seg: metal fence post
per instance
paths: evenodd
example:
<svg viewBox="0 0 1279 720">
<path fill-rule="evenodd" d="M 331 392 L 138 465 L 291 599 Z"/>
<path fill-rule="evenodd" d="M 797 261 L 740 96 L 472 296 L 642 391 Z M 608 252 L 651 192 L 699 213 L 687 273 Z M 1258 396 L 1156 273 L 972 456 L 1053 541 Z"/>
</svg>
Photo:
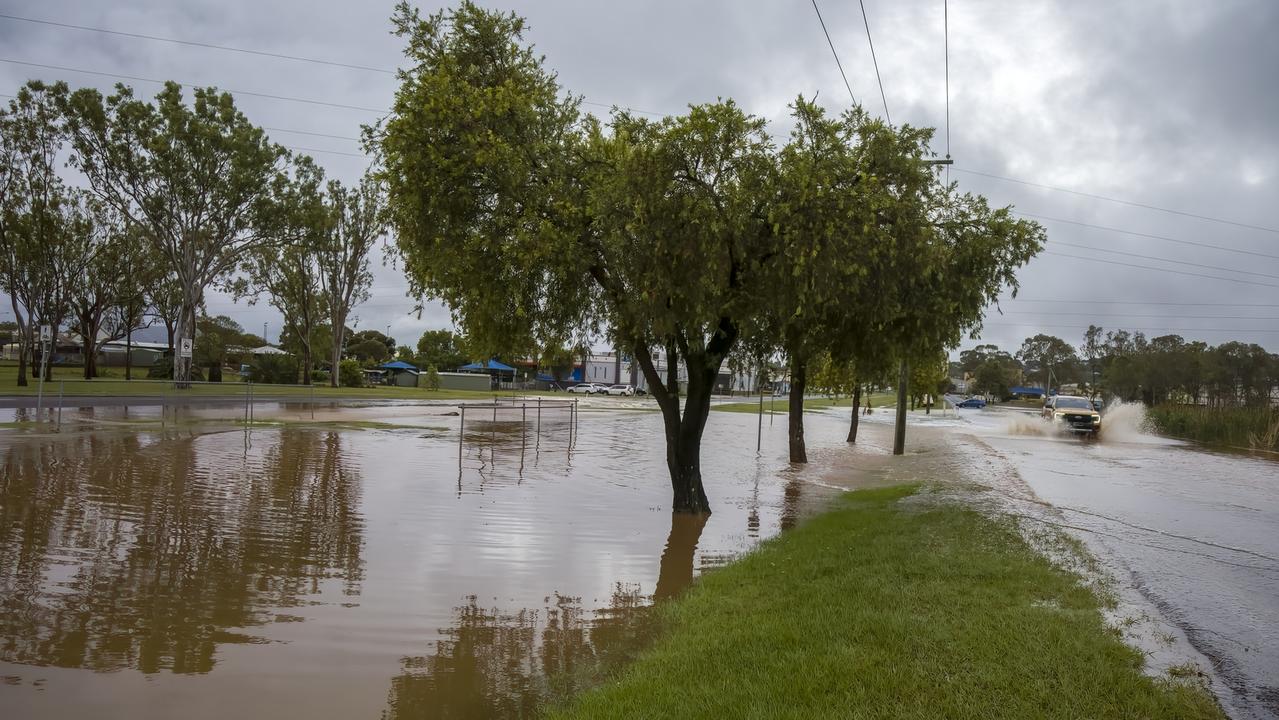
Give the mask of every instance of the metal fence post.
<svg viewBox="0 0 1279 720">
<path fill-rule="evenodd" d="M 310 386 L 311 398 L 310 407 L 311 413 L 311 419 L 314 420 L 315 416 L 315 386 L 313 382 Z"/>
<path fill-rule="evenodd" d="M 465 411 L 466 407 L 464 404 L 459 406 L 460 410 L 459 438 L 458 453 L 459 469 L 461 466 L 463 451 L 464 426 L 465 418 Z"/>
</svg>

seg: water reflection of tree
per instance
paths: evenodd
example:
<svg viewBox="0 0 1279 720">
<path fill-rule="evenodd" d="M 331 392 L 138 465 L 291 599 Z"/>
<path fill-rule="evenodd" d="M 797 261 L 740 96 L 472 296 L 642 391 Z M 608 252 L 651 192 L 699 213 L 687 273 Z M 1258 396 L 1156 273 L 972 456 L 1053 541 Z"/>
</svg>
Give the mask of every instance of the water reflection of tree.
<svg viewBox="0 0 1279 720">
<path fill-rule="evenodd" d="M 473 595 L 455 611 L 455 620 L 442 634 L 429 655 L 403 659 L 403 672 L 393 679 L 384 719 L 431 718 L 523 718 L 536 716 L 540 707 L 563 699 L 595 683 L 613 669 L 630 660 L 652 632 L 646 597 L 637 589 L 617 585 L 606 608 L 592 612 L 582 609 L 580 599 L 554 595 L 542 609 L 523 609 L 510 613 L 481 608 Z"/>
<path fill-rule="evenodd" d="M 358 594 L 362 568 L 363 526 L 358 510 L 359 478 L 343 461 L 340 434 L 286 431 L 257 440 L 271 443 L 256 462 L 239 459 L 243 447 L 214 436 L 153 441 L 145 436 L 87 436 L 78 440 L 14 445 L 6 450 L 0 508 L 0 659 L 21 663 L 112 670 L 131 666 L 143 671 L 208 672 L 218 643 L 256 641 L 232 630 L 269 622 L 273 608 L 298 604 L 331 577 L 341 582 L 343 591 Z"/>
<path fill-rule="evenodd" d="M 606 607 L 585 611 L 578 599 L 555 594 L 542 609 L 522 609 L 507 613 L 480 607 L 474 595 L 455 611 L 455 618 L 428 655 L 403 659 L 403 672 L 393 680 L 384 719 L 431 718 L 522 718 L 535 716 L 539 707 L 560 701 L 602 681 L 608 674 L 630 662 L 649 642 L 655 630 L 650 600 L 657 602 L 676 596 L 693 582 L 695 554 L 707 517 L 672 512 L 672 526 L 662 553 L 656 589 L 651 598 L 641 593 L 639 587 L 616 585 Z"/>
</svg>

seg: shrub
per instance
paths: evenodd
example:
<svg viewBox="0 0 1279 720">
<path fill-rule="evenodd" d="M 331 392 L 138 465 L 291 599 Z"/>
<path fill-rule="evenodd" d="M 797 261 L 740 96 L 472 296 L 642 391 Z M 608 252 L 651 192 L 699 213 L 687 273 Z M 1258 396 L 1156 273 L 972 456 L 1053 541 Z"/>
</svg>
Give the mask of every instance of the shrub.
<svg viewBox="0 0 1279 720">
<path fill-rule="evenodd" d="M 297 384 L 299 371 L 297 360 L 291 356 L 285 355 L 265 355 L 256 358 L 250 368 L 249 381 L 256 383 L 279 384 Z"/>
<path fill-rule="evenodd" d="M 311 382 L 319 384 L 327 383 L 330 377 L 328 372 L 323 370 L 312 370 L 311 375 Z"/>
<path fill-rule="evenodd" d="M 440 384 L 440 376 L 435 366 L 431 364 L 426 373 L 424 383 L 427 390 L 434 391 L 439 390 Z"/>
<path fill-rule="evenodd" d="M 346 387 L 362 387 L 364 383 L 364 375 L 359 362 L 353 359 L 347 359 L 340 362 L 338 371 L 340 385 Z"/>
</svg>

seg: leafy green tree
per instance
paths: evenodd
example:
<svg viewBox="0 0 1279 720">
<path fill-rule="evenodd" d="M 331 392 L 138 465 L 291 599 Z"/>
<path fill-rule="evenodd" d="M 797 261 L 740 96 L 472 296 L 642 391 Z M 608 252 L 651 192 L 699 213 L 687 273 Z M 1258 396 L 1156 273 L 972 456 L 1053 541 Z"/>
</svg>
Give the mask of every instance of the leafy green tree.
<svg viewBox="0 0 1279 720">
<path fill-rule="evenodd" d="M 432 365 L 428 367 L 425 379 L 425 385 L 428 390 L 435 391 L 439 390 L 440 386 L 440 376 L 435 366 Z"/>
<path fill-rule="evenodd" d="M 1010 397 L 1010 389 L 1015 381 L 1012 366 L 1008 363 L 995 358 L 989 358 L 976 368 L 970 386 L 974 393 L 990 396 L 998 400 L 1002 400 Z"/>
<path fill-rule="evenodd" d="M 237 295 L 249 295 L 251 305 L 263 293 L 284 318 L 283 336 L 286 332 L 295 344 L 301 358 L 301 369 L 305 384 L 310 384 L 314 353 L 314 331 L 322 316 L 322 294 L 319 268 L 315 260 L 315 249 L 328 241 L 330 219 L 322 194 L 323 171 L 308 156 L 295 159 L 294 176 L 280 196 L 280 229 L 285 241 L 283 246 L 261 245 L 248 252 L 242 267 L 247 276 L 235 284 Z"/>
<path fill-rule="evenodd" d="M 384 194 L 375 176 L 366 174 L 355 188 L 346 188 L 337 180 L 329 181 L 326 192 L 327 230 L 323 242 L 312 248 L 319 271 L 322 304 L 328 309 L 329 325 L 332 329 L 331 364 L 333 368 L 339 367 L 348 336 L 346 324 L 352 308 L 368 298 L 372 277 L 368 269 L 369 254 L 375 242 L 384 235 L 386 227 Z M 334 371 L 330 376 L 331 387 L 337 387 L 344 375 Z"/>
<path fill-rule="evenodd" d="M 1061 370 L 1069 368 L 1071 364 L 1078 361 L 1074 348 L 1062 339 L 1041 333 L 1026 339 L 1017 354 L 1018 359 L 1029 366 L 1035 366 L 1043 375 L 1045 392 L 1050 392 L 1054 386 L 1053 379 L 1057 379 L 1059 383 L 1065 375 Z"/>
<path fill-rule="evenodd" d="M 277 355 L 273 354 L 257 356 L 251 361 L 248 378 L 250 382 L 272 384 L 286 384 L 290 385 L 298 383 L 299 367 L 297 359 L 290 355 Z"/>
<path fill-rule="evenodd" d="M 90 230 L 80 194 L 66 187 L 56 170 L 66 137 L 66 128 L 59 112 L 57 98 L 67 90 L 65 84 L 48 85 L 34 80 L 21 88 L 0 118 L 0 228 L 0 289 L 9 295 L 18 329 L 19 351 L 18 385 L 27 385 L 26 362 L 35 360 L 37 327 L 48 324 L 56 333 L 69 313 L 70 286 L 80 275 L 88 255 L 85 249 Z"/>
<path fill-rule="evenodd" d="M 212 381 L 221 381 L 221 368 L 233 359 L 241 359 L 247 349 L 259 346 L 257 336 L 246 334 L 241 326 L 233 319 L 224 315 L 213 316 L 202 316 L 197 319 L 196 328 L 197 333 L 193 350 L 193 365 L 209 369 L 208 379 Z"/>
<path fill-rule="evenodd" d="M 442 368 L 453 370 L 468 363 L 471 359 L 466 356 L 464 349 L 464 339 L 450 330 L 426 330 L 417 342 L 417 350 L 416 359 L 420 366 Z"/>
<path fill-rule="evenodd" d="M 254 250 L 279 242 L 277 196 L 285 184 L 280 167 L 287 153 L 236 109 L 232 96 L 212 88 L 196 88 L 188 105 L 178 84 L 169 81 L 151 104 L 135 99 L 131 88 L 117 84 L 115 93 L 104 99 L 96 89 L 85 88 L 60 98 L 72 141 L 72 163 L 84 174 L 94 192 L 130 222 L 142 227 L 153 252 L 165 260 L 183 292 L 175 329 L 178 338 L 193 337 L 196 309 L 202 305 L 207 287 L 224 280 Z M 174 353 L 174 378 L 182 381 L 188 377 L 189 363 Z"/>
<path fill-rule="evenodd" d="M 727 101 L 694 107 L 685 115 L 651 122 L 618 112 L 606 123 L 579 116 L 577 99 L 562 93 L 555 77 L 523 40 L 524 22 L 515 16 L 490 12 L 465 1 L 455 10 L 424 18 L 402 3 L 393 17 L 397 33 L 407 39 L 407 65 L 390 119 L 370 132 L 384 156 L 392 225 L 414 289 L 448 304 L 479 352 L 498 352 L 516 340 L 525 346 L 543 346 L 548 340 L 570 338 L 569 345 L 586 344 L 592 334 L 607 325 L 611 341 L 634 355 L 663 414 L 675 511 L 710 512 L 701 474 L 700 446 L 716 374 L 760 300 L 762 279 L 750 269 L 769 254 L 772 231 L 766 215 L 772 165 L 764 123 Z M 677 358 L 688 368 L 687 394 L 682 403 L 676 378 Z M 663 348 L 668 360 L 666 377 L 658 376 L 651 349 Z"/>
<path fill-rule="evenodd" d="M 353 359 L 340 360 L 337 373 L 341 376 L 340 381 L 341 386 L 358 388 L 364 386 L 364 374 L 359 362 Z"/>
</svg>

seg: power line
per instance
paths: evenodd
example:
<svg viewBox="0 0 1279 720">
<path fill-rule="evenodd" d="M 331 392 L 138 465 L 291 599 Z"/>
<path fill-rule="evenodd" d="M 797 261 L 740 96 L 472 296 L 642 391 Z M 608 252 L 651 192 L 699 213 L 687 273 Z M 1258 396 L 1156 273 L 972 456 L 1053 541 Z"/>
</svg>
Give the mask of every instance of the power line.
<svg viewBox="0 0 1279 720">
<path fill-rule="evenodd" d="M 1216 303 L 1149 301 L 1115 300 L 1045 299 L 1005 298 L 1001 302 L 1051 303 L 1056 304 L 1087 304 L 1120 305 L 1124 304 L 1158 306 L 1201 307 L 1242 307 L 1279 308 L 1279 303 Z"/>
<path fill-rule="evenodd" d="M 24 22 L 139 39 L 163 42 L 239 53 L 325 65 L 394 75 L 395 71 L 382 68 L 300 56 L 228 46 L 136 33 L 37 19 L 6 14 L 0 14 L 0 18 Z"/>
<path fill-rule="evenodd" d="M 1007 311 L 999 314 L 1004 315 L 1064 316 L 1106 317 L 1159 318 L 1179 320 L 1184 319 L 1213 319 L 1275 321 L 1279 319 L 1279 317 L 1238 316 L 1208 315 L 1177 315 L 1155 314 L 1117 313 L 1073 312 L 1041 311 Z"/>
<path fill-rule="evenodd" d="M 279 128 L 269 127 L 264 126 L 260 129 L 271 132 L 278 132 L 336 139 L 360 142 L 361 138 L 345 136 L 308 131 Z"/>
<path fill-rule="evenodd" d="M 1013 214 L 1034 219 L 1068 224 L 1134 236 L 1192 246 L 1279 260 L 1279 255 L 1270 254 L 1212 244 L 1179 239 L 1158 235 L 1087 223 L 1017 211 Z"/>
<path fill-rule="evenodd" d="M 863 18 L 873 63 L 885 111 L 885 118 L 889 125 L 891 125 L 891 117 L 890 117 L 883 85 L 879 69 L 866 13 L 863 0 L 859 0 L 859 4 Z"/>
<path fill-rule="evenodd" d="M 120 31 L 110 29 L 23 17 L 0 13 L 0 18 L 64 28 L 93 32 L 136 39 L 141 39 L 252 55 L 367 71 L 390 75 L 395 75 L 397 71 L 393 69 L 361 65 L 323 59 L 221 45 L 203 42 Z M 662 117 L 666 114 L 651 111 L 582 99 L 582 104 L 611 109 L 618 107 L 637 113 Z"/>
<path fill-rule="evenodd" d="M 314 148 L 281 145 L 281 147 L 300 152 L 312 152 L 352 157 L 359 158 L 367 158 L 368 156 L 364 154 L 338 151 Z"/>
<path fill-rule="evenodd" d="M 1054 240 L 1050 240 L 1050 244 L 1080 249 L 1114 254 L 1142 259 L 1147 259 L 1193 267 L 1262 277 L 1279 280 L 1279 275 L 1249 271 L 1177 260 L 1116 250 L 1112 250 Z"/>
<path fill-rule="evenodd" d="M 834 46 L 817 4 L 816 0 L 812 0 L 812 6 L 813 6 L 822 29 L 835 60 L 841 76 L 848 91 L 853 105 L 858 105 L 837 52 Z"/>
<path fill-rule="evenodd" d="M 1044 251 L 1042 255 L 1048 255 L 1127 267 L 1157 271 L 1188 276 L 1268 287 L 1279 288 L 1279 284 L 1268 283 L 1234 278 L 1226 278 L 1215 276 L 1137 264 L 1059 253 L 1051 251 Z"/>
<path fill-rule="evenodd" d="M 1226 219 L 1203 215 L 1126 200 L 1064 188 L 963 168 L 955 168 L 957 171 L 1005 181 L 1109 202 L 1187 217 L 1261 231 L 1279 234 L 1279 229 L 1234 221 Z"/>
<path fill-rule="evenodd" d="M 1268 334 L 1279 334 L 1279 330 L 1250 329 L 1210 328 L 1189 328 L 1167 327 L 1162 328 L 1139 326 L 1127 326 L 1121 329 L 1128 329 L 1149 332 L 1218 333 L 1255 334 L 1261 333 Z M 1028 327 L 1087 330 L 1090 326 L 1086 325 L 1052 324 L 1043 324 L 1030 322 L 1022 323 L 1011 323 L 985 322 L 982 327 Z"/>
<path fill-rule="evenodd" d="M 70 72 L 142 82 L 148 82 L 162 85 L 170 81 L 77 68 L 21 61 L 4 58 L 0 58 L 0 62 L 16 65 L 41 68 L 66 72 Z M 237 95 L 266 98 L 314 105 L 379 113 L 385 113 L 387 110 L 317 100 L 238 90 L 226 89 L 224 91 Z M 175 81 L 182 85 L 196 87 L 200 84 Z"/>
</svg>

